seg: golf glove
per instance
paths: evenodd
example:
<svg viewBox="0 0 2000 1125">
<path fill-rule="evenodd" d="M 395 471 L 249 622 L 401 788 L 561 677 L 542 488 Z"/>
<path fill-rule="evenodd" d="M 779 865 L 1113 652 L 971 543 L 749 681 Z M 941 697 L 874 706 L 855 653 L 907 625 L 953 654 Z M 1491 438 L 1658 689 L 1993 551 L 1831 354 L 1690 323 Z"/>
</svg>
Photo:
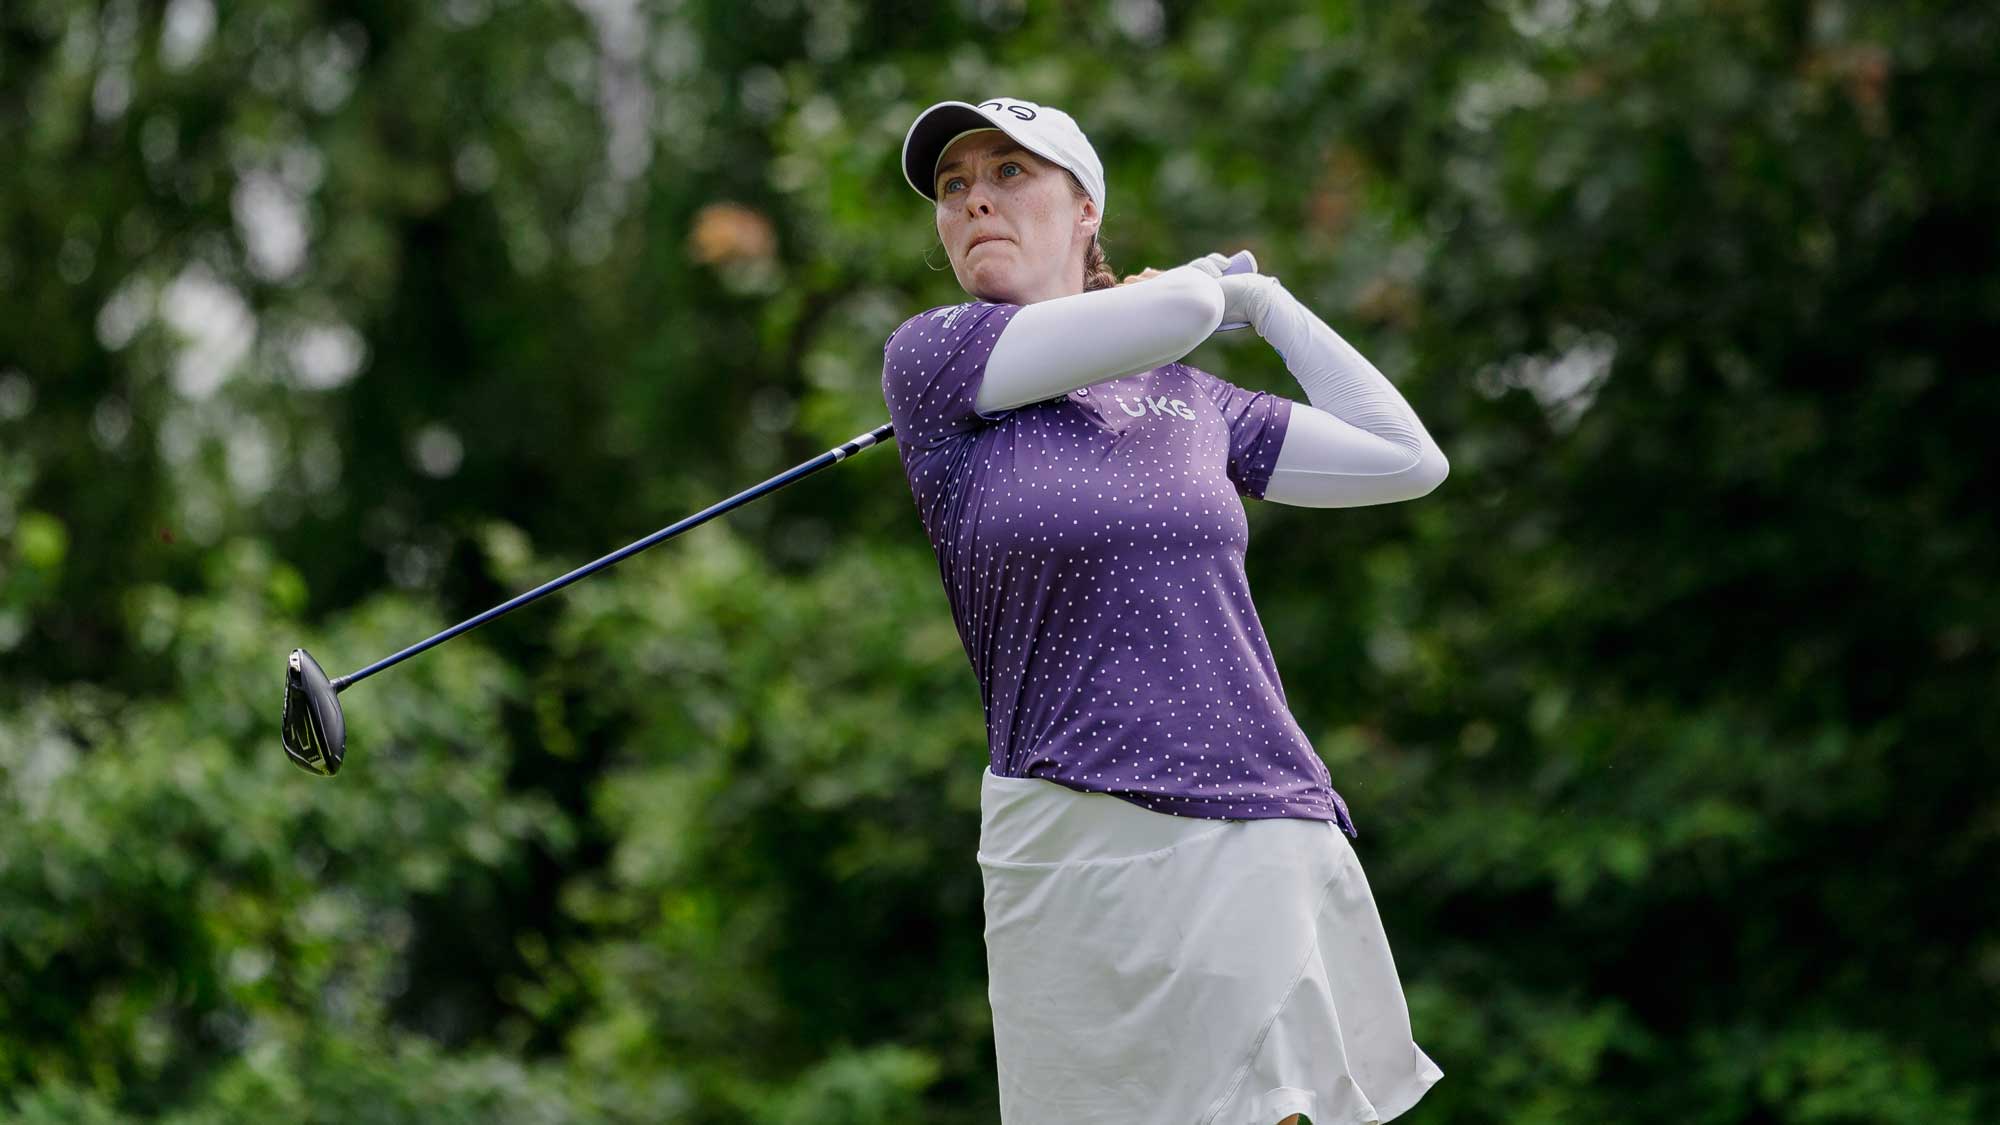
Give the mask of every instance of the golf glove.
<svg viewBox="0 0 2000 1125">
<path fill-rule="evenodd" d="M 1277 292 L 1282 292 L 1276 278 L 1253 272 L 1221 276 L 1218 281 L 1223 291 L 1225 303 L 1222 324 L 1242 322 L 1248 323 L 1262 337 Z"/>
<path fill-rule="evenodd" d="M 1261 333 L 1261 323 L 1267 315 L 1275 279 L 1256 273 L 1255 258 L 1246 250 L 1239 255 L 1247 264 L 1247 268 L 1228 273 L 1231 256 L 1213 252 L 1186 264 L 1216 277 L 1224 293 L 1224 307 L 1221 323 L 1224 327 L 1248 323 Z"/>
<path fill-rule="evenodd" d="M 1221 277 L 1228 268 L 1230 261 L 1230 256 L 1219 253 L 1209 253 L 1186 264 L 1207 273 L 1214 277 Z M 1253 258 L 1249 267 L 1254 271 L 1255 266 Z"/>
</svg>

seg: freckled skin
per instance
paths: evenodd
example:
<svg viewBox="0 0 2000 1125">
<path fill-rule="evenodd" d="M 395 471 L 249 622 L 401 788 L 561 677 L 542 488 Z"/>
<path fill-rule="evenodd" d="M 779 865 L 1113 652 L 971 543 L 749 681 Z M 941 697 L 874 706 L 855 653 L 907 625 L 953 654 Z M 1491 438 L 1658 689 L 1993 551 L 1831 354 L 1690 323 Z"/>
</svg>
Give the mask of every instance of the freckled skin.
<svg viewBox="0 0 2000 1125">
<path fill-rule="evenodd" d="M 961 287 L 971 296 L 988 301 L 1021 305 L 1083 292 L 1083 260 L 1101 219 L 1093 200 L 1076 198 L 1068 171 L 1022 149 L 999 130 L 982 130 L 957 139 L 940 157 L 940 168 L 956 160 L 962 164 L 937 177 L 936 227 Z M 1003 236 L 974 250 L 967 248 L 975 236 L 988 233 Z"/>
</svg>

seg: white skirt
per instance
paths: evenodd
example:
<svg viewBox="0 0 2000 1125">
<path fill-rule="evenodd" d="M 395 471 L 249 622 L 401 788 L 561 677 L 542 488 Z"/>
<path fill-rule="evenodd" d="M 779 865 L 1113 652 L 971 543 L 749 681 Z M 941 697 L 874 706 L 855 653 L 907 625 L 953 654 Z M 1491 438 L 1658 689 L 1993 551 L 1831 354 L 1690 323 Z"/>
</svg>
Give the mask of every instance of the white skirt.
<svg viewBox="0 0 2000 1125">
<path fill-rule="evenodd" d="M 979 860 L 984 884 L 985 935 L 1003 1125 L 1272 1125 L 1297 1112 L 1316 1125 L 1356 1125 L 1391 1120 L 1412 1106 L 1443 1073 L 1412 1040 L 1406 1004 L 1369 886 L 1347 837 L 1331 822 L 1302 819 L 1220 820 L 1161 814 L 1107 794 L 1083 792 L 1041 779 L 1000 777 L 987 769 L 982 780 Z"/>
</svg>

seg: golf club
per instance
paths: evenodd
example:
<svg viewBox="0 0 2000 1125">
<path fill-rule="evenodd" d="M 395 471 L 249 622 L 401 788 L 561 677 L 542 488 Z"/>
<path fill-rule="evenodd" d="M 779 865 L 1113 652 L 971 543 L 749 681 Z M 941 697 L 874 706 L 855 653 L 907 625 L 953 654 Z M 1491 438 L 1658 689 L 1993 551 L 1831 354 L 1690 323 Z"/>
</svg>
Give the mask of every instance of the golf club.
<svg viewBox="0 0 2000 1125">
<path fill-rule="evenodd" d="M 300 768 L 319 776 L 332 776 L 340 770 L 345 757 L 345 722 L 337 696 L 345 689 L 381 671 L 614 564 L 756 498 L 894 436 L 892 424 L 883 424 L 765 481 L 510 600 L 345 676 L 330 679 L 316 660 L 303 648 L 296 648 L 289 654 L 280 735 L 287 757 Z M 1247 249 L 1232 256 L 1224 273 L 1255 272 L 1255 259 Z M 1243 322 L 1218 326 L 1218 331 L 1244 327 Z"/>
<path fill-rule="evenodd" d="M 282 722 L 282 740 L 287 756 L 301 768 L 324 777 L 337 773 L 344 760 L 344 717 L 336 696 L 348 687 L 424 651 L 601 570 L 773 490 L 892 437 L 893 426 L 885 424 L 849 440 L 793 468 L 685 518 L 650 535 L 348 675 L 330 680 L 316 660 L 303 648 L 294 649 L 289 656 Z"/>
</svg>

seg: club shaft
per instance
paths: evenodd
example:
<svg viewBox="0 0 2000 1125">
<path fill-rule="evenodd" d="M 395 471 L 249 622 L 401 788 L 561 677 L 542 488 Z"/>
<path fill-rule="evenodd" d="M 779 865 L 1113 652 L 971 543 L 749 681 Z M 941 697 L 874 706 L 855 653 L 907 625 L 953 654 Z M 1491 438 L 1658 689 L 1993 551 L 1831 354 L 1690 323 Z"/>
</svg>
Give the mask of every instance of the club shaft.
<svg viewBox="0 0 2000 1125">
<path fill-rule="evenodd" d="M 330 681 L 336 693 L 374 674 L 551 593 L 741 505 L 894 436 L 892 424 L 883 424 L 792 468 L 687 517 L 621 549 L 589 563 L 349 675 Z"/>
</svg>

